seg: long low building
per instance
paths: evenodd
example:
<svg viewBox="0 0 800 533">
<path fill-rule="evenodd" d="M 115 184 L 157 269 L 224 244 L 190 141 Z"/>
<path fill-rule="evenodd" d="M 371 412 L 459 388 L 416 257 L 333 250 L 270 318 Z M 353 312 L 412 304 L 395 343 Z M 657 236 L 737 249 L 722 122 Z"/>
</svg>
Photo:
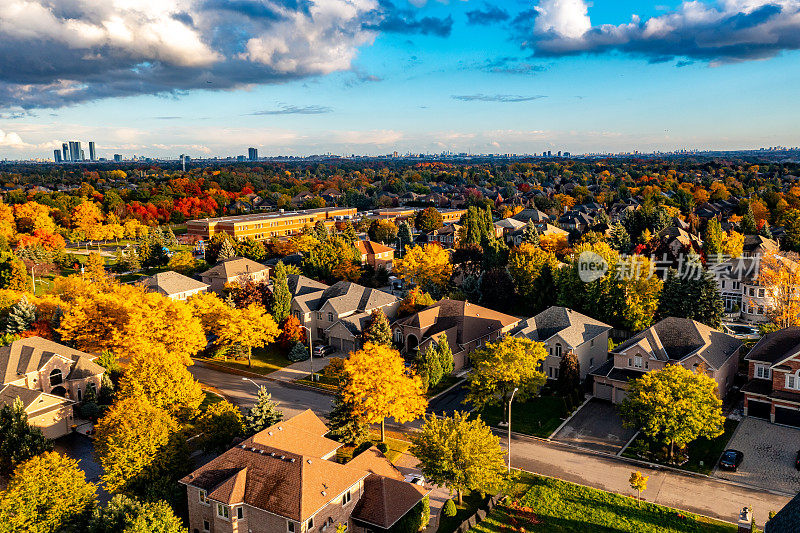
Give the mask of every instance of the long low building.
<svg viewBox="0 0 800 533">
<path fill-rule="evenodd" d="M 312 226 L 321 221 L 328 226 L 332 226 L 336 220 L 353 217 L 356 213 L 356 208 L 339 207 L 292 211 L 278 211 L 193 220 L 187 223 L 187 234 L 203 239 L 209 239 L 218 233 L 226 233 L 238 240 L 249 238 L 256 240 L 265 240 L 274 237 L 285 236 L 299 233 L 306 226 Z"/>
</svg>

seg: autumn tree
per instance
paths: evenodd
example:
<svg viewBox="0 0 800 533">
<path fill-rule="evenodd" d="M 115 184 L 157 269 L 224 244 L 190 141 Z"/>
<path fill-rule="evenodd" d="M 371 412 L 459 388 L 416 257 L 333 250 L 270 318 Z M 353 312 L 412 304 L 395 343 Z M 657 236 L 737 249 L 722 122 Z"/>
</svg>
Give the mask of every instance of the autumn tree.
<svg viewBox="0 0 800 533">
<path fill-rule="evenodd" d="M 449 281 L 452 274 L 449 253 L 436 243 L 422 246 L 407 247 L 405 256 L 401 259 L 394 260 L 393 271 L 407 283 L 417 284 L 422 290 L 438 294 L 442 292 Z"/>
<path fill-rule="evenodd" d="M 722 229 L 719 221 L 716 217 L 712 217 L 707 224 L 704 237 L 703 244 L 707 258 L 717 258 L 723 253 L 723 242 L 725 238 L 725 234 Z"/>
<path fill-rule="evenodd" d="M 620 410 L 627 426 L 637 428 L 650 438 L 660 440 L 669 446 L 669 457 L 672 458 L 675 444 L 681 448 L 700 437 L 712 439 L 722 434 L 723 430 L 722 402 L 717 393 L 718 385 L 714 379 L 706 375 L 701 366 L 696 373 L 677 364 L 646 373 L 639 378 L 630 382 L 627 396 L 620 406 Z"/>
<path fill-rule="evenodd" d="M 413 232 L 410 224 L 406 220 L 399 225 L 397 236 L 398 240 L 398 250 L 401 256 L 405 248 L 405 247 L 413 243 Z"/>
<path fill-rule="evenodd" d="M 370 320 L 365 328 L 362 336 L 365 343 L 368 342 L 375 344 L 390 346 L 392 345 L 392 335 L 390 325 L 387 318 L 382 309 L 374 309 L 371 314 Z"/>
<path fill-rule="evenodd" d="M 202 434 L 202 441 L 204 449 L 208 452 L 215 452 L 220 453 L 228 448 L 234 438 L 242 436 L 245 432 L 243 417 L 239 408 L 227 401 L 223 400 L 212 404 L 208 407 L 198 420 L 198 427 Z"/>
<path fill-rule="evenodd" d="M 517 292 L 529 306 L 536 296 L 535 283 L 545 265 L 554 268 L 559 264 L 554 254 L 543 250 L 537 246 L 528 243 L 524 243 L 511 251 L 508 263 L 508 270 Z"/>
<path fill-rule="evenodd" d="M 271 395 L 264 386 L 260 386 L 255 403 L 249 410 L 244 420 L 247 430 L 252 434 L 257 433 L 283 420 L 284 414 L 279 410 L 276 402 L 272 400 Z"/>
<path fill-rule="evenodd" d="M 9 252 L 0 252 L 0 289 L 6 289 L 18 291 L 26 291 L 30 288 L 30 283 L 27 272 L 23 261 L 13 254 Z"/>
<path fill-rule="evenodd" d="M 196 261 L 190 252 L 176 252 L 168 261 L 167 266 L 169 269 L 183 274 L 189 274 L 195 270 L 197 262 Z"/>
<path fill-rule="evenodd" d="M 398 316 L 405 316 L 413 314 L 420 310 L 432 305 L 436 302 L 430 295 L 424 292 L 418 287 L 413 287 L 406 295 L 401 302 L 398 311 Z"/>
<path fill-rule="evenodd" d="M 758 280 L 772 298 L 772 305 L 767 308 L 766 313 L 770 320 L 780 328 L 795 326 L 800 322 L 800 293 L 797 289 L 800 285 L 800 255 L 794 252 L 782 252 L 781 254 L 771 253 L 765 254 L 761 259 L 759 266 Z M 746 300 L 747 296 L 743 296 L 743 305 L 750 304 Z"/>
<path fill-rule="evenodd" d="M 29 459 L 53 448 L 52 442 L 45 438 L 41 430 L 29 424 L 22 400 L 17 397 L 11 405 L 7 404 L 0 408 L 0 474 L 7 476 L 11 474 L 15 467 Z"/>
<path fill-rule="evenodd" d="M 0 531 L 39 533 L 55 533 L 68 530 L 72 527 L 79 527 L 86 519 L 96 504 L 96 486 L 85 480 L 85 473 L 80 469 L 76 460 L 55 452 L 46 452 L 29 459 L 16 468 L 5 491 L 0 492 Z"/>
<path fill-rule="evenodd" d="M 123 397 L 114 404 L 96 426 L 95 452 L 103 469 L 102 480 L 107 490 L 112 492 L 143 493 L 148 485 L 166 477 L 175 479 L 186 470 L 188 455 L 184 437 L 180 435 L 178 422 L 165 411 L 155 407 L 143 396 Z"/>
<path fill-rule="evenodd" d="M 101 210 L 95 202 L 89 201 L 84 201 L 72 209 L 71 217 L 75 235 L 75 240 L 99 240 L 103 238 L 102 222 L 104 218 Z"/>
<path fill-rule="evenodd" d="M 263 307 L 256 305 L 252 305 L 242 309 L 231 310 L 219 319 L 217 333 L 220 344 L 230 346 L 238 346 L 246 350 L 248 361 L 248 366 L 251 366 L 252 349 L 265 346 L 275 340 L 279 333 L 278 327 L 270 315 L 266 313 Z"/>
<path fill-rule="evenodd" d="M 541 362 L 546 358 L 547 354 L 543 344 L 523 337 L 506 336 L 499 340 L 488 344 L 470 354 L 474 370 L 468 377 L 468 401 L 478 409 L 482 409 L 486 406 L 501 403 L 505 412 L 508 401 L 514 389 L 518 387 L 517 397 L 521 402 L 537 394 L 546 381 L 546 375 L 539 370 Z"/>
<path fill-rule="evenodd" d="M 428 233 L 436 229 L 443 227 L 443 221 L 442 216 L 436 208 L 432 207 L 428 207 L 418 212 L 415 218 L 415 227 L 424 233 Z"/>
<path fill-rule="evenodd" d="M 87 533 L 107 533 L 111 532 L 124 533 L 181 533 L 185 531 L 180 519 L 176 516 L 172 508 L 165 501 L 149 502 L 143 502 L 118 493 L 104 506 L 95 508 L 86 528 Z"/>
<path fill-rule="evenodd" d="M 288 349 L 298 343 L 306 343 L 306 330 L 295 316 L 289 314 L 280 325 L 280 333 L 276 340 L 284 349 Z"/>
<path fill-rule="evenodd" d="M 424 390 L 434 387 L 440 382 L 443 376 L 443 372 L 436 344 L 431 341 L 424 349 L 420 349 L 417 353 L 415 361 L 415 369 L 418 376 L 420 377 Z"/>
<path fill-rule="evenodd" d="M 636 471 L 631 474 L 629 479 L 629 483 L 632 489 L 637 490 L 637 502 L 641 502 L 641 494 L 647 487 L 647 482 L 650 476 L 643 476 L 640 471 Z"/>
<path fill-rule="evenodd" d="M 743 234 L 731 230 L 727 235 L 727 237 L 723 240 L 722 249 L 724 255 L 733 258 L 737 258 L 741 256 L 743 252 L 744 236 Z"/>
<path fill-rule="evenodd" d="M 452 417 L 427 417 L 421 431 L 411 434 L 412 447 L 408 451 L 420 461 L 420 468 L 427 480 L 457 493 L 459 506 L 463 504 L 463 492 L 467 490 L 493 493 L 500 488 L 506 478 L 505 474 L 504 453 L 499 444 L 499 439 L 479 416 L 473 419 L 468 414 L 455 411 Z"/>
<path fill-rule="evenodd" d="M 271 309 L 273 318 L 277 323 L 281 323 L 290 313 L 292 296 L 289 289 L 286 268 L 281 260 L 275 266 L 272 279 L 273 285 L 273 292 L 272 305 Z"/>
<path fill-rule="evenodd" d="M 368 236 L 370 240 L 383 243 L 389 243 L 393 241 L 397 238 L 398 228 L 391 220 L 376 219 L 371 222 L 368 232 Z"/>
<path fill-rule="evenodd" d="M 353 406 L 355 411 L 366 423 L 381 423 L 381 441 L 385 441 L 385 418 L 390 417 L 401 424 L 415 419 L 424 414 L 427 404 L 423 393 L 420 377 L 406 370 L 403 359 L 397 351 L 388 346 L 365 343 L 362 349 L 351 353 L 345 362 L 344 373 L 346 377 L 346 383 L 342 391 L 343 401 Z"/>
</svg>

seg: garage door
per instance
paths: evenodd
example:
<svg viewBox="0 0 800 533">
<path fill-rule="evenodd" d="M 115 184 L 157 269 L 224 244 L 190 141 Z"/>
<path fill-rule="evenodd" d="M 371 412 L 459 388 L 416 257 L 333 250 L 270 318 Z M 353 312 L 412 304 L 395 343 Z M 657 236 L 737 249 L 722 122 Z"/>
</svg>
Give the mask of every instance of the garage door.
<svg viewBox="0 0 800 533">
<path fill-rule="evenodd" d="M 786 408 L 780 407 L 776 407 L 775 412 L 775 422 L 781 424 L 793 426 L 800 426 L 800 410 Z"/>
<path fill-rule="evenodd" d="M 771 405 L 769 402 L 765 402 L 757 401 L 750 399 L 748 402 L 748 416 L 770 420 Z"/>
<path fill-rule="evenodd" d="M 627 396 L 627 390 L 621 389 L 615 389 L 615 403 L 621 403 Z"/>
<path fill-rule="evenodd" d="M 355 350 L 353 341 L 346 340 L 342 339 L 341 344 L 341 349 L 343 353 L 347 354 Z"/>
<path fill-rule="evenodd" d="M 612 400 L 613 388 L 612 386 L 604 383 L 594 382 L 594 396 L 599 399 L 611 401 Z"/>
</svg>

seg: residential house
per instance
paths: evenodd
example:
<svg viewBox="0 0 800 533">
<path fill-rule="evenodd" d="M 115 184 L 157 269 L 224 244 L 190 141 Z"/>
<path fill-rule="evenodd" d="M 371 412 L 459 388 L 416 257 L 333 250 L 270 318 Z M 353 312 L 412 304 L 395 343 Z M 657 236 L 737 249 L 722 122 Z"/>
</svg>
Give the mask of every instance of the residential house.
<svg viewBox="0 0 800 533">
<path fill-rule="evenodd" d="M 585 379 L 588 373 L 598 367 L 606 361 L 608 349 L 608 337 L 611 326 L 568 308 L 553 306 L 531 318 L 524 320 L 508 333 L 513 336 L 524 337 L 544 344 L 548 354 L 542 366 L 542 370 L 549 379 L 557 379 L 562 355 L 571 352 L 575 353 L 579 363 L 581 380 Z"/>
<path fill-rule="evenodd" d="M 430 490 L 421 485 L 405 481 L 401 472 L 374 446 L 345 464 L 336 463 L 336 451 L 342 444 L 325 437 L 329 430 L 312 411 L 308 410 L 268 428 L 242 442 L 180 480 L 187 488 L 189 530 L 195 533 L 334 533 L 340 523 L 353 533 L 387 532 L 428 495 Z"/>
<path fill-rule="evenodd" d="M 779 252 L 779 245 L 775 240 L 764 237 L 760 235 L 746 235 L 744 238 L 742 253 L 742 257 L 748 258 L 753 257 L 761 257 L 767 254 Z"/>
<path fill-rule="evenodd" d="M 433 230 L 425 235 L 425 239 L 427 243 L 438 243 L 443 248 L 453 248 L 457 246 L 459 241 L 459 232 L 462 226 L 458 224 L 450 224 L 437 229 Z"/>
<path fill-rule="evenodd" d="M 652 370 L 659 370 L 670 364 L 679 364 L 692 371 L 701 369 L 718 383 L 717 390 L 719 397 L 724 398 L 734 379 L 738 363 L 739 350 L 744 342 L 737 338 L 690 319 L 670 317 L 662 320 L 618 346 L 610 353 L 611 358 L 595 370 L 590 372 L 594 379 L 594 396 L 617 403 L 623 400 L 627 392 L 629 380 L 635 379 Z"/>
<path fill-rule="evenodd" d="M 95 356 L 36 336 L 16 340 L 9 345 L 0 347 L 0 405 L 12 404 L 17 397 L 22 400 L 31 425 L 39 427 L 48 438 L 56 438 L 69 433 L 73 421 L 73 407 L 76 402 L 80 402 L 88 389 L 99 392 L 105 369 L 94 362 Z"/>
<path fill-rule="evenodd" d="M 396 321 L 392 326 L 394 342 L 402 347 L 403 352 L 411 356 L 419 349 L 425 349 L 430 343 L 438 341 L 442 334 L 446 334 L 454 357 L 454 370 L 459 370 L 469 365 L 469 354 L 487 343 L 498 339 L 519 324 L 518 318 L 463 301 L 444 299 L 437 303 L 427 307 L 408 317 Z"/>
<path fill-rule="evenodd" d="M 205 292 L 209 289 L 209 285 L 173 271 L 165 271 L 145 278 L 139 282 L 147 291 L 161 294 L 173 300 L 185 300 L 199 293 Z"/>
<path fill-rule="evenodd" d="M 351 282 L 340 281 L 330 287 L 300 275 L 290 275 L 288 279 L 290 291 L 292 295 L 291 312 L 311 333 L 313 342 L 324 342 L 345 353 L 358 349 L 362 346 L 361 336 L 372 312 L 377 309 L 381 309 L 390 321 L 394 318 L 401 301 L 399 297 L 374 289 L 365 287 Z"/>
<path fill-rule="evenodd" d="M 256 283 L 268 281 L 270 269 L 264 265 L 244 257 L 238 257 L 223 261 L 200 275 L 203 283 L 209 286 L 211 291 L 219 294 L 223 291 L 225 284 L 230 283 L 238 282 L 249 279 Z"/>
<path fill-rule="evenodd" d="M 567 231 L 574 231 L 582 233 L 592 225 L 594 220 L 594 216 L 588 213 L 575 210 L 573 210 L 566 213 L 558 219 L 560 226 Z"/>
<path fill-rule="evenodd" d="M 767 419 L 773 422 L 787 425 L 800 426 L 800 327 L 795 326 L 766 334 L 756 343 L 744 359 L 748 364 L 748 382 L 741 388 L 744 395 L 744 415 Z"/>
<path fill-rule="evenodd" d="M 551 219 L 546 213 L 542 212 L 535 208 L 529 208 L 521 211 L 515 215 L 510 218 L 520 222 L 526 223 L 530 220 L 532 220 L 536 223 L 547 223 L 551 221 Z"/>
<path fill-rule="evenodd" d="M 359 240 L 354 243 L 361 257 L 362 264 L 366 264 L 371 266 L 376 269 L 383 267 L 387 270 L 391 270 L 394 257 L 395 250 L 392 248 L 380 243 L 368 240 Z"/>
</svg>

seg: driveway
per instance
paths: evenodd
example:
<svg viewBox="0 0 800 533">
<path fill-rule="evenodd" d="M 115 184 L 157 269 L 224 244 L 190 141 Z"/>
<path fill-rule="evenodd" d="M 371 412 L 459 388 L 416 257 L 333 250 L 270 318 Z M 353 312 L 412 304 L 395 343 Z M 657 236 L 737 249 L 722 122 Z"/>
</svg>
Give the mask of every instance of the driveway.
<svg viewBox="0 0 800 533">
<path fill-rule="evenodd" d="M 623 427 L 623 422 L 614 404 L 593 398 L 576 412 L 572 418 L 553 436 L 553 440 L 586 448 L 597 451 L 614 454 L 618 453 L 635 434 L 636 430 Z"/>
<path fill-rule="evenodd" d="M 465 400 L 468 391 L 466 385 L 466 381 L 441 395 L 430 401 L 427 409 L 427 413 L 445 416 L 451 416 L 456 411 L 464 411 L 468 412 L 472 410 L 472 406 Z"/>
<path fill-rule="evenodd" d="M 98 497 L 103 504 L 110 499 L 110 496 L 105 490 L 100 482 L 100 477 L 102 473 L 102 468 L 96 460 L 93 454 L 93 444 L 91 439 L 84 435 L 74 432 L 54 440 L 54 451 L 58 452 L 78 461 L 79 467 L 85 474 L 87 481 L 94 483 L 98 485 Z"/>
<path fill-rule="evenodd" d="M 744 453 L 743 460 L 737 472 L 732 472 L 715 469 L 714 475 L 720 478 L 749 484 L 761 488 L 791 493 L 800 492 L 800 471 L 795 469 L 794 464 L 797 452 L 800 447 L 800 429 L 776 425 L 764 420 L 746 416 L 740 423 L 728 444 L 728 448 L 739 450 Z"/>
</svg>

